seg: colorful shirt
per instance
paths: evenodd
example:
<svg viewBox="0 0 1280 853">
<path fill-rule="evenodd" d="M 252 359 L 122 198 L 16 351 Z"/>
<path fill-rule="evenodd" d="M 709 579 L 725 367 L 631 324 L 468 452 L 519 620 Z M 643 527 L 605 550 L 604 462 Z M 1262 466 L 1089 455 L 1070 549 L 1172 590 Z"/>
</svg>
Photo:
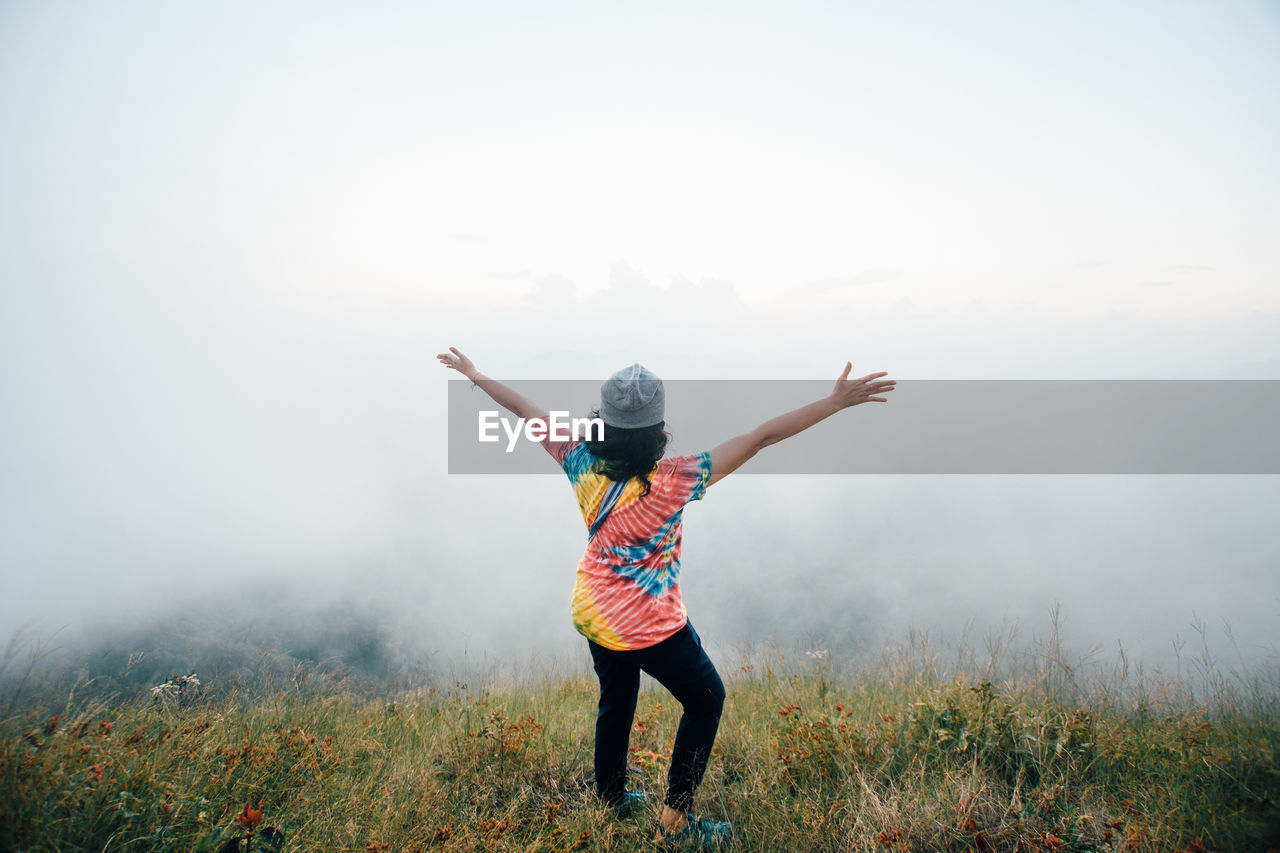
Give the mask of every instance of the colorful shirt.
<svg viewBox="0 0 1280 853">
<path fill-rule="evenodd" d="M 629 481 L 602 526 L 588 543 L 578 566 L 572 601 L 572 613 L 575 629 L 592 641 L 611 650 L 641 649 L 654 645 L 679 631 L 688 619 L 680 594 L 679 580 L 683 509 L 688 502 L 703 498 L 711 471 L 710 453 L 661 459 L 650 474 L 650 492 L 641 497 L 642 485 L 637 477 Z M 581 441 L 553 442 L 548 438 L 541 443 L 560 464 L 572 483 L 577 502 L 589 530 L 611 481 L 591 468 L 598 460 Z"/>
</svg>

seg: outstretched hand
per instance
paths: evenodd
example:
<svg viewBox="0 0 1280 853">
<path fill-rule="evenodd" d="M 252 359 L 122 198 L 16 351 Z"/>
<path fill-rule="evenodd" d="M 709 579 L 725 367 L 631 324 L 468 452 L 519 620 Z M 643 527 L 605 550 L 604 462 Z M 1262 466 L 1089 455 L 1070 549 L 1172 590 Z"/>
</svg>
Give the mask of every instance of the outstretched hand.
<svg viewBox="0 0 1280 853">
<path fill-rule="evenodd" d="M 441 353 L 436 356 L 444 366 L 458 371 L 468 378 L 474 381 L 474 377 L 477 371 L 473 362 L 455 347 L 450 347 L 448 353 Z"/>
<path fill-rule="evenodd" d="M 836 381 L 831 397 L 842 407 L 849 407 L 869 401 L 886 402 L 884 396 L 877 396 L 893 391 L 897 382 L 893 380 L 875 381 L 888 374 L 883 371 L 869 374 L 858 379 L 848 379 L 853 365 L 848 361 L 843 371 Z"/>
</svg>

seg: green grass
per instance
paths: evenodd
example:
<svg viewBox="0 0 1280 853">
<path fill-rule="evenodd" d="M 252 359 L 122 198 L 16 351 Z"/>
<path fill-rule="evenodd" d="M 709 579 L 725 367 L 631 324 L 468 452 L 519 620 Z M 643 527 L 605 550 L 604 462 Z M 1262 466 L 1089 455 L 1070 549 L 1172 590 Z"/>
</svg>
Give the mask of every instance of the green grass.
<svg viewBox="0 0 1280 853">
<path fill-rule="evenodd" d="M 945 677 L 905 660 L 862 674 L 836 674 L 826 660 L 790 669 L 763 664 L 722 667 L 729 693 L 719 737 L 696 809 L 735 824 L 737 851 L 1087 851 L 1266 850 L 1279 845 L 1280 731 L 1271 704 L 1218 691 L 1201 701 L 1188 691 L 1087 690 L 1047 677 L 985 680 L 982 670 Z M 268 826 L 283 834 L 285 850 L 622 851 L 652 848 L 653 814 L 620 821 L 595 801 L 589 783 L 596 689 L 594 679 L 548 675 L 518 684 L 422 690 L 373 699 L 340 686 L 320 693 L 257 690 L 167 708 L 144 701 L 107 704 L 70 698 L 60 707 L 17 707 L 0 726 L 0 849 L 32 851 L 93 850 L 206 850 L 272 847 Z M 633 787 L 661 793 L 679 708 L 665 691 L 642 691 L 633 736 Z M 232 822 L 249 801 L 265 814 L 252 834 Z"/>
</svg>

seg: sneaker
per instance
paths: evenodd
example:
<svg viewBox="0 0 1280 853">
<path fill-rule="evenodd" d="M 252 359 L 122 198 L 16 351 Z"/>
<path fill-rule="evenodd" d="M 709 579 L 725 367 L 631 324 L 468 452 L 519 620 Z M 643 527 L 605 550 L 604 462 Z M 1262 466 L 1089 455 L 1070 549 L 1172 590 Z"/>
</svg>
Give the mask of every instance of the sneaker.
<svg viewBox="0 0 1280 853">
<path fill-rule="evenodd" d="M 636 810 L 650 806 L 656 801 L 656 797 L 651 793 L 642 791 L 625 791 L 622 798 L 613 808 L 619 819 L 625 819 L 631 816 Z"/>
<path fill-rule="evenodd" d="M 669 832 L 659 827 L 658 834 L 655 840 L 664 848 L 669 849 L 692 842 L 703 849 L 718 848 L 729 843 L 732 838 L 732 827 L 729 821 L 714 821 L 702 818 L 693 813 L 689 813 L 686 826 L 680 832 Z"/>
</svg>

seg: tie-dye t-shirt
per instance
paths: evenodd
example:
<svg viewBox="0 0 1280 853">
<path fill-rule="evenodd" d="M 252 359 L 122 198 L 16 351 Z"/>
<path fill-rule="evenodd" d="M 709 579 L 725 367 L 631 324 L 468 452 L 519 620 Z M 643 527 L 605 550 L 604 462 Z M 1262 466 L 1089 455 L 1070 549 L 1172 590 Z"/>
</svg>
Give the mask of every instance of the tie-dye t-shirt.
<svg viewBox="0 0 1280 853">
<path fill-rule="evenodd" d="M 641 497 L 642 485 L 638 477 L 629 481 L 602 526 L 588 543 L 579 565 L 572 600 L 572 617 L 578 631 L 592 641 L 611 650 L 641 649 L 654 645 L 679 631 L 688 619 L 680 594 L 679 580 L 683 509 L 688 502 L 702 498 L 710 476 L 710 453 L 661 459 L 650 476 L 650 493 Z M 552 442 L 549 438 L 541 442 L 562 467 L 572 483 L 583 518 L 589 530 L 611 481 L 607 476 L 591 471 L 596 458 L 581 441 Z"/>
</svg>

